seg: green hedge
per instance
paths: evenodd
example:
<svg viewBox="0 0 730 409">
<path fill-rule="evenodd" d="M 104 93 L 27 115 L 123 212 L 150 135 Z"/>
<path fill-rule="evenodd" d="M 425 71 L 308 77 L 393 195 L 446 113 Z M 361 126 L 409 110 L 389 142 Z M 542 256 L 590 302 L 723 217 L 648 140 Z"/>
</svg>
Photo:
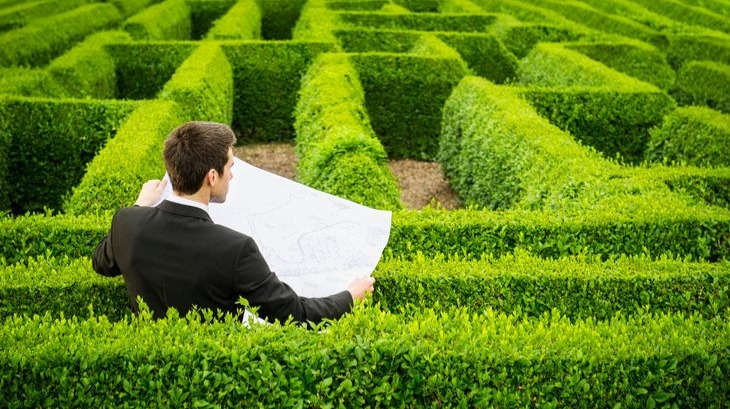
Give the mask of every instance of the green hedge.
<svg viewBox="0 0 730 409">
<path fill-rule="evenodd" d="M 56 57 L 60 55 L 86 36 L 96 31 L 108 28 L 119 23 L 122 18 L 116 8 L 109 4 L 91 4 L 74 10 L 43 19 L 39 19 L 24 27 L 0 34 L 0 66 L 17 65 L 43 66 Z"/>
<path fill-rule="evenodd" d="M 440 11 L 440 0 L 393 0 L 394 4 L 404 7 L 408 10 L 417 13 L 435 13 Z"/>
<path fill-rule="evenodd" d="M 426 31 L 467 32 L 484 33 L 490 25 L 494 24 L 497 19 L 496 15 L 482 15 L 462 14 L 458 15 L 426 14 L 397 14 L 366 12 L 339 12 L 337 15 L 342 28 L 358 28 L 391 29 Z"/>
<path fill-rule="evenodd" d="M 497 24 L 489 31 L 498 38 L 497 39 L 503 43 L 505 47 L 519 59 L 524 58 L 537 43 L 544 42 L 556 42 L 575 41 L 583 37 L 583 34 L 567 27 L 542 23 L 505 23 L 503 24 Z"/>
<path fill-rule="evenodd" d="M 150 179 L 161 179 L 165 172 L 162 154 L 163 143 L 170 131 L 184 122 L 185 116 L 173 101 L 147 101 L 139 104 L 137 108 L 122 125 L 114 138 L 109 141 L 90 164 L 80 184 L 73 189 L 73 195 L 65 202 L 63 208 L 69 214 L 102 213 L 106 211 L 113 211 L 133 203 L 143 183 Z"/>
<path fill-rule="evenodd" d="M 690 165 L 703 166 L 730 166 L 730 115 L 721 113 L 704 107 L 688 107 L 678 109 L 666 116 L 662 125 L 651 130 L 651 139 L 646 152 L 647 160 L 655 162 L 683 162 Z"/>
<path fill-rule="evenodd" d="M 517 59 L 494 35 L 482 34 L 456 33 L 439 33 L 438 37 L 458 52 L 463 60 L 467 63 L 469 68 L 477 75 L 499 84 L 507 82 L 515 78 L 517 69 L 519 64 Z"/>
<path fill-rule="evenodd" d="M 21 27 L 27 24 L 35 19 L 42 18 L 70 10 L 89 3 L 89 0 L 47 0 L 27 2 L 10 7 L 0 6 L 0 31 Z"/>
<path fill-rule="evenodd" d="M 696 313 L 706 318 L 727 317 L 730 312 L 730 263 L 693 263 L 667 259 L 653 261 L 647 257 L 624 257 L 604 262 L 575 257 L 557 260 L 541 259 L 519 252 L 497 259 L 476 261 L 417 258 L 411 261 L 388 260 L 380 263 L 373 275 L 376 279 L 374 298 L 385 309 L 393 312 L 419 310 L 431 307 L 447 308 L 463 307 L 472 312 L 483 312 L 488 309 L 536 317 L 556 309 L 571 319 L 609 319 L 619 313 L 626 315 L 665 312 Z"/>
<path fill-rule="evenodd" d="M 25 263 L 31 258 L 45 257 L 68 258 L 90 257 L 99 242 L 108 232 L 113 214 L 109 213 L 99 216 L 89 216 L 79 217 L 67 215 L 57 215 L 53 216 L 36 214 L 16 217 L 0 217 L 0 265 L 21 263 Z"/>
<path fill-rule="evenodd" d="M 52 99 L 38 99 L 18 97 L 4 99 L 0 104 L 0 117 L 8 118 L 0 132 L 8 136 L 10 143 L 8 155 L 9 169 L 13 171 L 7 181 L 12 212 L 16 214 L 41 211 L 45 208 L 60 210 L 65 196 L 83 177 L 87 163 L 92 160 L 106 140 L 112 137 L 123 120 L 135 107 L 134 103 L 119 101 Z"/>
<path fill-rule="evenodd" d="M 352 1 L 350 0 L 334 1 L 326 0 L 326 6 L 329 10 L 344 11 L 377 11 L 391 2 L 388 0 L 370 0 Z"/>
<path fill-rule="evenodd" d="M 717 63 L 710 61 L 693 61 L 684 65 L 677 75 L 676 88 L 673 93 L 681 104 L 704 105 L 726 113 L 730 113 L 730 65 L 726 64 Z"/>
<path fill-rule="evenodd" d="M 484 10 L 469 0 L 442 0 L 438 6 L 439 12 L 444 13 L 459 13 L 480 14 L 484 12 Z"/>
<path fill-rule="evenodd" d="M 267 40 L 289 40 L 293 38 L 293 32 L 302 13 L 303 6 L 308 2 L 305 0 L 257 0 L 259 4 L 262 14 L 261 31 L 262 29 L 262 37 Z M 326 41 L 321 38 L 313 38 L 314 41 Z"/>
<path fill-rule="evenodd" d="M 206 35 L 206 39 L 232 39 L 249 40 L 261 38 L 261 11 L 255 0 L 241 0 L 229 10 L 226 14 L 216 21 Z"/>
<path fill-rule="evenodd" d="M 384 149 L 371 128 L 364 105 L 364 94 L 356 72 L 346 54 L 322 54 L 314 63 L 303 78 L 295 113 L 296 148 L 299 159 L 297 179 L 301 182 L 315 188 L 371 207 L 394 210 L 400 208 L 399 189 L 387 166 L 387 157 Z"/>
<path fill-rule="evenodd" d="M 560 14 L 567 19 L 599 31 L 633 38 L 650 43 L 655 46 L 662 49 L 666 48 L 668 44 L 668 39 L 665 35 L 646 26 L 633 21 L 625 17 L 617 15 L 602 12 L 579 1 L 571 0 L 530 0 L 530 3 L 544 8 Z"/>
<path fill-rule="evenodd" d="M 336 41 L 340 44 L 343 51 L 352 53 L 373 52 L 406 53 L 422 38 L 423 34 L 411 31 L 393 30 L 367 29 L 338 29 L 331 32 L 336 37 Z"/>
<path fill-rule="evenodd" d="M 202 39 L 210 29 L 215 21 L 224 15 L 232 6 L 236 4 L 237 0 L 186 0 L 190 10 L 192 24 L 191 31 L 191 40 L 197 40 Z"/>
<path fill-rule="evenodd" d="M 466 77 L 456 88 L 445 103 L 438 156 L 444 172 L 452 187 L 467 205 L 497 209 L 516 208 L 539 209 L 551 203 L 575 198 L 586 185 L 596 185 L 611 168 L 596 155 L 577 144 L 570 136 L 551 125 L 537 114 L 527 103 L 519 99 L 512 89 L 495 85 L 479 77 Z"/>
<path fill-rule="evenodd" d="M 4 132 L 0 132 L 0 217 L 4 217 L 11 209 L 10 200 L 10 193 L 8 180 L 9 162 L 9 152 L 12 141 L 12 135 Z M 5 129 L 9 128 L 9 122 L 13 119 L 1 116 L 0 117 L 0 129 Z M 4 97 L 0 95 L 0 101 L 4 101 Z"/>
<path fill-rule="evenodd" d="M 163 87 L 171 78 L 176 70 L 190 55 L 199 45 L 193 42 L 133 42 L 108 44 L 105 48 L 112 56 L 116 67 L 117 83 L 117 98 L 132 99 L 153 99 Z"/>
<path fill-rule="evenodd" d="M 328 10 L 326 0 L 308 0 L 303 7 L 300 16 L 292 30 L 292 36 L 293 40 L 327 42 L 337 44 L 337 39 L 333 36 L 332 32 L 338 25 L 338 20 L 335 12 Z"/>
<path fill-rule="evenodd" d="M 130 34 L 133 39 L 138 40 L 189 40 L 191 37 L 191 17 L 189 8 L 184 0 L 166 0 L 161 3 L 152 6 L 129 18 L 123 23 L 122 28 Z"/>
<path fill-rule="evenodd" d="M 722 31 L 726 33 L 730 33 L 730 21 L 728 21 L 728 15 L 721 15 L 700 7 L 693 6 L 674 0 L 632 0 L 651 11 L 678 21 L 692 25 L 696 25 Z"/>
<path fill-rule="evenodd" d="M 579 33 L 587 33 L 591 31 L 588 27 L 570 20 L 564 16 L 554 11 L 525 2 L 514 0 L 470 0 L 487 12 L 499 13 L 511 16 L 522 22 L 529 23 L 535 23 L 540 25 L 557 26 Z"/>
<path fill-rule="evenodd" d="M 675 73 L 667 62 L 664 53 L 649 44 L 631 41 L 614 42 L 590 42 L 566 43 L 562 45 L 568 49 L 577 51 L 615 70 L 652 84 L 663 90 L 671 88 L 675 80 Z"/>
<path fill-rule="evenodd" d="M 667 60 L 677 72 L 683 65 L 691 61 L 713 61 L 728 65 L 730 65 L 730 44 L 727 37 L 708 35 L 682 34 L 669 36 L 670 44 L 667 53 Z"/>
<path fill-rule="evenodd" d="M 233 105 L 233 74 L 231 65 L 219 45 L 212 43 L 204 43 L 180 66 L 158 95 L 159 99 L 175 101 L 181 108 L 189 120 L 207 121 L 231 124 Z"/>
<path fill-rule="evenodd" d="M 656 87 L 620 73 L 577 52 L 569 50 L 557 44 L 540 44 L 522 61 L 518 73 L 520 84 L 531 86 L 519 92 L 531 102 L 537 111 L 562 129 L 570 131 L 576 138 L 602 152 L 608 157 L 619 155 L 631 162 L 642 161 L 649 136 L 648 130 L 660 123 L 664 115 L 672 111 L 676 106 L 674 100 Z"/>
<path fill-rule="evenodd" d="M 661 166 L 656 166 L 647 171 L 649 177 L 667 185 L 669 189 L 675 192 L 687 195 L 692 199 L 700 203 L 704 203 L 708 205 L 718 206 L 730 210 L 730 167 L 716 168 L 703 168 L 679 166 L 673 166 L 669 167 Z"/>
<path fill-rule="evenodd" d="M 86 98 L 109 99 L 115 98 L 117 93 L 116 68 L 113 57 L 105 50 L 104 46 L 109 43 L 122 42 L 132 40 L 126 32 L 118 31 L 108 31 L 91 35 L 82 42 L 63 55 L 53 60 L 47 68 L 52 77 L 65 88 L 67 93 L 71 96 L 79 98 Z"/>
<path fill-rule="evenodd" d="M 89 257 L 75 259 L 44 257 L 32 258 L 13 265 L 0 266 L 0 321 L 14 314 L 32 316 L 36 314 L 42 315 L 47 312 L 56 317 L 62 316 L 85 318 L 92 314 L 103 315 L 116 322 L 131 313 L 128 298 L 122 277 L 110 278 L 101 276 L 93 271 Z"/>
<path fill-rule="evenodd" d="M 262 41 L 258 42 L 223 42 L 222 47 L 233 67 L 234 77 L 234 106 L 233 129 L 239 132 L 239 143 L 256 142 L 289 141 L 294 139 L 293 115 L 297 100 L 297 91 L 300 87 L 300 80 L 313 60 L 321 53 L 335 50 L 333 44 L 295 41 L 280 42 L 276 41 Z"/>
<path fill-rule="evenodd" d="M 409 158 L 432 159 L 436 156 L 438 147 L 438 136 L 441 120 L 443 105 L 454 87 L 467 73 L 461 59 L 415 56 L 379 53 L 353 54 L 352 59 L 365 93 L 365 102 L 372 126 L 391 158 Z"/>
<path fill-rule="evenodd" d="M 124 17 L 129 17 L 134 15 L 138 13 L 152 4 L 159 3 L 161 0 L 104 0 L 104 1 L 112 4 L 119 9 L 119 10 Z"/>
<path fill-rule="evenodd" d="M 0 67 L 0 94 L 20 96 L 58 98 L 67 97 L 68 95 L 65 89 L 60 85 L 56 81 L 46 70 L 37 68 L 19 67 Z"/>
<path fill-rule="evenodd" d="M 573 323 L 558 314 L 546 315 L 536 322 L 490 312 L 473 316 L 464 311 L 428 310 L 414 317 L 403 317 L 368 308 L 358 310 L 318 333 L 294 325 L 245 327 L 233 319 L 217 324 L 203 324 L 187 319 L 109 321 L 104 318 L 52 320 L 50 316 L 8 319 L 0 326 L 0 393 L 8 406 L 99 407 L 138 406 L 183 407 L 284 407 L 304 405 L 314 407 L 411 407 L 444 406 L 483 407 L 526 407 L 530 406 L 592 408 L 601 406 L 633 408 L 663 406 L 721 408 L 730 392 L 726 376 L 730 368 L 730 333 L 727 322 L 702 320 L 695 316 L 667 315 L 616 318 L 608 322 L 580 321 Z"/>
</svg>

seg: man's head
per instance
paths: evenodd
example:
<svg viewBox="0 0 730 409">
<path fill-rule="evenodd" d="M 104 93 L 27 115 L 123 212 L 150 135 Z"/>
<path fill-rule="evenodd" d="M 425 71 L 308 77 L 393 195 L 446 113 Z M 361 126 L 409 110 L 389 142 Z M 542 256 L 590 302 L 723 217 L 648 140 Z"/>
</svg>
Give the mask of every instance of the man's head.
<svg viewBox="0 0 730 409">
<path fill-rule="evenodd" d="M 211 202 L 224 202 L 228 189 L 228 182 L 231 178 L 230 168 L 232 164 L 232 147 L 236 141 L 235 135 L 227 125 L 218 123 L 193 121 L 183 124 L 172 131 L 165 141 L 163 153 L 166 169 L 169 175 L 174 190 L 179 194 L 192 195 L 199 191 L 207 181 L 211 191 L 210 198 Z"/>
</svg>

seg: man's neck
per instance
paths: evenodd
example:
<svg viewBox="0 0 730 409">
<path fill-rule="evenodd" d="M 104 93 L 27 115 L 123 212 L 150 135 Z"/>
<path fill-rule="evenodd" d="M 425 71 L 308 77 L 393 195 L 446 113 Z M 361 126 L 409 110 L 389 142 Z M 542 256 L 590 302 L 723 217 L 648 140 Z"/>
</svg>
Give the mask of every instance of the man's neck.
<svg viewBox="0 0 730 409">
<path fill-rule="evenodd" d="M 205 206 L 209 206 L 209 194 L 202 189 L 197 192 L 191 195 L 182 194 L 178 192 L 173 191 L 174 195 L 180 198 L 192 201 L 199 203 Z"/>
</svg>

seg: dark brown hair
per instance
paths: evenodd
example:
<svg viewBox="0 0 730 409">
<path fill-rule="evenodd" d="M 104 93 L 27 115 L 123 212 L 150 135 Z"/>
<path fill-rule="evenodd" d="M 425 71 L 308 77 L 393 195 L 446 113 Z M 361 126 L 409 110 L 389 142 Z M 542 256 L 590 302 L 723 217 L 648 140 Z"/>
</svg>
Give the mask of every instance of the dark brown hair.
<svg viewBox="0 0 730 409">
<path fill-rule="evenodd" d="M 180 125 L 169 134 L 164 144 L 163 155 L 166 168 L 174 190 L 182 194 L 192 195 L 201 188 L 206 175 L 210 169 L 214 169 L 222 175 L 228 159 L 228 150 L 236 143 L 236 138 L 233 132 L 227 125 L 220 123 L 193 121 Z"/>
</svg>

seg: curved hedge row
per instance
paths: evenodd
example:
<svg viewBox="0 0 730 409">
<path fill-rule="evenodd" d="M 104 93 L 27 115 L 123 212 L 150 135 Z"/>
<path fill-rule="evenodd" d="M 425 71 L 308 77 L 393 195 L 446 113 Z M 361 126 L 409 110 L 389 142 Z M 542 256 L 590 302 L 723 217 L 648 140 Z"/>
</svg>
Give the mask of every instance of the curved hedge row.
<svg viewBox="0 0 730 409">
<path fill-rule="evenodd" d="M 730 390 L 726 375 L 730 368 L 730 328 L 726 320 L 702 320 L 695 316 L 661 315 L 630 318 L 617 317 L 608 322 L 580 321 L 573 323 L 558 314 L 546 315 L 535 321 L 490 312 L 473 316 L 462 310 L 428 310 L 408 319 L 369 308 L 358 310 L 317 333 L 297 326 L 255 325 L 248 329 L 233 319 L 217 324 L 200 324 L 192 314 L 186 320 L 172 317 L 155 322 L 143 319 L 111 323 L 104 318 L 54 320 L 49 316 L 6 320 L 0 327 L 0 393 L 8 406 L 148 406 L 151 402 L 164 407 L 321 406 L 336 405 L 346 407 L 455 405 L 470 407 L 520 407 L 538 404 L 545 407 L 652 407 L 657 404 L 715 408 L 723 406 Z"/>
<path fill-rule="evenodd" d="M 128 32 L 134 40 L 187 40 L 191 38 L 191 28 L 192 24 L 190 15 L 190 11 L 185 0 L 166 0 L 161 3 L 152 6 L 145 9 L 126 20 L 122 25 L 122 29 Z"/>
<path fill-rule="evenodd" d="M 346 54 L 329 54 L 321 55 L 312 65 L 303 79 L 295 112 L 297 139 L 296 151 L 300 159 L 298 167 L 298 180 L 305 184 L 368 206 L 385 209 L 397 209 L 401 207 L 398 187 L 387 165 L 387 157 L 385 151 L 372 130 L 364 104 L 364 94 L 357 75 Z"/>
<path fill-rule="evenodd" d="M 261 38 L 261 11 L 255 0 L 244 0 L 238 2 L 232 7 L 220 18 L 214 22 L 210 30 L 207 32 L 206 39 L 219 40 L 229 39 L 250 40 Z"/>
</svg>

